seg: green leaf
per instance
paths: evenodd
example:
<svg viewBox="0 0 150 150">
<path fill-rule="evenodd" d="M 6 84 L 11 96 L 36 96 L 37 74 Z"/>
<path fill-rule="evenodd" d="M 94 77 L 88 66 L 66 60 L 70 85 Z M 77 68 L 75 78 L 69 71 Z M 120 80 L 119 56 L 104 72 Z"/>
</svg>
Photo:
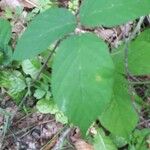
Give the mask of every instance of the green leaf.
<svg viewBox="0 0 150 150">
<path fill-rule="evenodd" d="M 16 104 L 20 105 L 19 104 L 26 93 L 28 91 L 24 90 L 20 92 L 17 92 L 13 90 L 8 90 L 9 97 L 10 96 L 16 103 Z"/>
<path fill-rule="evenodd" d="M 0 87 L 9 88 L 10 87 L 10 83 L 9 78 L 11 75 L 10 71 L 1 71 L 0 74 Z"/>
<path fill-rule="evenodd" d="M 53 9 L 49 9 L 42 13 L 36 16 L 33 20 L 29 25 L 26 30 L 23 34 L 21 38 L 19 40 L 15 50 L 13 58 L 17 60 L 21 60 L 29 58 L 32 58 L 37 55 L 46 50 L 50 44 L 61 38 L 67 34 L 74 31 L 76 25 L 76 21 L 74 16 L 70 12 L 65 9 L 59 8 L 51 8 Z"/>
<path fill-rule="evenodd" d="M 132 136 L 131 143 L 132 141 L 132 145 L 130 145 L 129 150 L 133 150 L 131 149 L 138 150 L 148 150 L 148 143 L 146 142 L 148 138 L 150 135 L 150 131 L 147 127 L 147 129 L 143 129 L 141 130 L 136 129 Z"/>
<path fill-rule="evenodd" d="M 1 52 L 2 56 L 0 56 L 0 65 L 6 65 L 10 63 L 12 56 L 12 51 L 11 47 L 8 46 L 9 40 L 10 42 L 11 34 L 11 26 L 9 22 L 8 21 L 1 18 L 0 19 L 0 54 Z"/>
<path fill-rule="evenodd" d="M 110 135 L 111 140 L 112 139 L 114 144 L 119 148 L 123 147 L 128 144 L 128 140 L 122 137 L 111 134 Z"/>
<path fill-rule="evenodd" d="M 43 90 L 39 88 L 35 90 L 34 96 L 36 99 L 40 99 L 43 98 L 46 93 L 47 92 Z"/>
<path fill-rule="evenodd" d="M 132 73 L 134 75 L 143 75 L 150 74 L 150 29 L 148 29 L 141 33 L 135 40 L 130 42 L 128 48 L 128 66 L 130 73 Z M 121 47 L 117 50 L 119 51 L 113 54 L 112 55 L 114 62 L 117 68 L 117 71 L 121 73 L 124 73 L 124 49 L 125 45 Z"/>
<path fill-rule="evenodd" d="M 115 146 L 110 137 L 106 136 L 104 132 L 100 130 L 94 138 L 94 150 L 117 150 L 116 146 Z"/>
<path fill-rule="evenodd" d="M 0 49 L 4 50 L 5 48 L 8 44 L 10 40 L 11 36 L 11 26 L 9 22 L 8 21 L 1 18 L 0 19 Z"/>
<path fill-rule="evenodd" d="M 109 27 L 110 27 L 123 24 L 129 21 L 134 20 L 139 17 L 141 16 L 148 15 L 150 12 L 150 1 L 148 0 L 93 0 L 95 1 L 89 0 L 83 0 L 80 10 L 80 20 L 83 25 L 91 27 L 99 26 L 103 25 Z"/>
<path fill-rule="evenodd" d="M 58 112 L 58 108 L 57 107 L 55 103 L 54 105 L 54 102 L 52 100 L 48 99 L 42 99 L 38 101 L 36 105 L 36 107 L 39 111 L 40 112 L 44 114 L 51 113 L 52 114 L 56 114 Z"/>
<path fill-rule="evenodd" d="M 59 122 L 63 124 L 67 124 L 68 122 L 68 118 L 60 111 L 58 112 L 57 112 L 55 116 L 56 122 Z"/>
<path fill-rule="evenodd" d="M 3 52 L 0 51 L 0 65 L 1 65 L 4 59 L 4 55 Z"/>
<path fill-rule="evenodd" d="M 0 74 L 0 87 L 3 87 L 7 89 L 7 92 L 17 103 L 20 102 L 21 98 L 24 96 L 25 92 L 26 85 L 25 80 L 22 74 L 18 71 L 6 70 L 8 71 L 1 71 Z"/>
<path fill-rule="evenodd" d="M 116 51 L 111 54 L 112 58 L 116 68 L 116 70 L 118 73 L 125 74 L 125 58 L 124 53 L 125 55 L 125 50 L 123 49 L 125 49 L 124 45 L 122 46 L 120 46 Z M 128 65 L 129 67 L 129 64 Z"/>
<path fill-rule="evenodd" d="M 13 92 L 14 93 L 20 92 L 24 90 L 26 87 L 26 85 L 22 74 L 18 71 L 14 71 L 10 73 L 12 74 L 9 76 L 9 80 L 10 84 L 9 91 Z"/>
<path fill-rule="evenodd" d="M 63 116 L 65 115 L 61 112 L 59 110 L 57 106 L 54 102 L 53 100 L 49 99 L 42 99 L 38 101 L 36 105 L 36 107 L 38 110 L 40 112 L 44 114 L 49 114 L 47 113 L 54 114 L 55 114 L 55 117 L 56 121 L 61 123 L 64 124 L 68 123 L 68 120 L 66 116 Z"/>
<path fill-rule="evenodd" d="M 150 28 L 149 30 L 145 30 L 140 36 L 138 36 L 136 40 L 131 43 L 129 49 L 130 47 L 130 52 L 128 56 L 129 62 L 129 72 L 130 70 L 132 74 L 137 75 L 143 75 L 150 74 Z"/>
<path fill-rule="evenodd" d="M 24 90 L 26 86 L 23 76 L 19 71 L 14 71 L 8 70 L 6 71 L 1 71 L 0 76 L 0 87 L 2 87 L 10 89 L 14 91 L 19 92 Z"/>
<path fill-rule="evenodd" d="M 11 63 L 12 59 L 12 53 L 13 55 L 12 48 L 10 46 L 6 46 L 4 50 L 4 58 L 2 64 L 5 65 L 9 65 L 7 64 Z"/>
<path fill-rule="evenodd" d="M 41 66 L 41 64 L 38 59 L 35 59 L 31 60 L 27 59 L 23 61 L 22 64 L 22 68 L 25 74 L 29 74 L 33 79 L 35 79 L 40 70 Z"/>
<path fill-rule="evenodd" d="M 93 121 L 98 117 L 105 108 L 109 102 L 111 98 L 113 82 L 113 78 L 114 68 L 112 60 L 108 51 L 109 51 L 107 45 L 101 40 L 93 34 L 84 34 L 82 35 L 77 35 L 70 37 L 62 42 L 57 50 L 58 51 L 54 59 L 53 69 L 52 76 L 52 90 L 54 98 L 60 109 L 68 117 L 70 121 L 76 125 L 78 125 L 84 134 Z"/>
<path fill-rule="evenodd" d="M 45 79 L 41 78 L 44 80 L 38 82 L 40 83 L 34 86 L 38 89 L 35 90 L 34 96 L 36 99 L 40 99 L 44 97 L 44 95 L 46 99 L 50 99 L 48 98 L 51 97 L 51 94 L 49 90 L 49 84 L 46 80 L 45 82 Z M 44 73 L 43 75 L 45 75 Z"/>
<path fill-rule="evenodd" d="M 128 138 L 129 135 L 135 127 L 137 123 L 138 119 L 137 115 L 133 108 L 133 106 L 131 102 L 131 99 L 129 95 L 127 90 L 128 90 L 126 81 L 125 80 L 121 75 L 117 74 L 116 77 L 114 86 L 113 91 L 113 96 L 109 106 L 106 109 L 102 114 L 100 117 L 100 120 L 103 126 L 113 134 L 119 136 L 123 137 Z"/>
</svg>

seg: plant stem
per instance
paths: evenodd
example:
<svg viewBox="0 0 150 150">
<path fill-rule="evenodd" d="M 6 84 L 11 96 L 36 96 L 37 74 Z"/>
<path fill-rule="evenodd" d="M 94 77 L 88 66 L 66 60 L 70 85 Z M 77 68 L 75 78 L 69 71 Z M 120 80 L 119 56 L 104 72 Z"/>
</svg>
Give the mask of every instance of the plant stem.
<svg viewBox="0 0 150 150">
<path fill-rule="evenodd" d="M 22 106 L 29 95 L 31 93 L 29 92 L 31 87 L 32 87 L 37 80 L 39 80 L 40 76 L 47 64 L 51 58 L 53 54 L 58 46 L 60 44 L 61 40 L 58 40 L 55 45 L 52 51 L 51 50 L 46 60 L 42 66 L 40 70 L 35 79 L 34 81 L 33 79 L 33 81 L 28 88 L 27 92 L 26 93 L 20 103 L 15 112 L 12 116 L 10 120 L 14 120 L 13 119 L 17 112 Z"/>
<path fill-rule="evenodd" d="M 136 84 L 141 85 L 146 84 L 150 84 L 150 81 L 130 81 L 131 84 Z"/>
<path fill-rule="evenodd" d="M 129 40 L 131 41 L 132 40 L 136 37 L 136 34 L 140 31 L 142 23 L 143 23 L 145 17 L 141 17 L 138 22 L 134 30 L 131 35 Z"/>
<path fill-rule="evenodd" d="M 61 41 L 62 40 L 58 40 L 53 49 L 52 48 L 52 52 L 51 50 L 46 60 L 42 66 L 34 81 L 32 82 L 37 82 L 35 81 L 39 80 L 41 74 L 49 61 L 52 57 L 52 56 L 54 53 L 56 49 L 59 45 Z"/>
<path fill-rule="evenodd" d="M 127 76 L 127 80 L 130 76 L 133 77 L 130 73 L 130 72 L 128 68 L 128 59 L 129 45 L 129 41 L 130 43 L 132 39 L 133 40 L 138 32 L 140 31 L 142 23 L 143 23 L 144 17 L 141 17 L 134 30 L 131 35 L 127 40 L 124 35 L 125 45 L 124 54 L 125 54 L 124 58 L 125 68 L 125 73 Z M 128 86 L 131 98 L 132 100 L 133 93 L 135 93 L 135 90 L 134 92 L 133 87 L 129 81 L 128 79 Z M 136 107 L 135 103 L 135 99 L 133 99 L 132 102 L 132 104 L 134 108 L 137 113 L 137 114 L 141 114 L 140 113 Z M 126 32 L 126 27 L 125 29 L 125 34 Z"/>
</svg>

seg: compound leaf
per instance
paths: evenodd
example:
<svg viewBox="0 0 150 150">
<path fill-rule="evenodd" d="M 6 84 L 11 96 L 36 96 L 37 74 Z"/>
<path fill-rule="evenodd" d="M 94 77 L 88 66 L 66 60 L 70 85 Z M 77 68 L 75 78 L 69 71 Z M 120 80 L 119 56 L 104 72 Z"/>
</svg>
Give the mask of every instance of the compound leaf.
<svg viewBox="0 0 150 150">
<path fill-rule="evenodd" d="M 82 24 L 91 27 L 103 25 L 109 27 L 110 27 L 122 24 L 135 19 L 141 16 L 148 15 L 150 12 L 150 1 L 148 0 L 93 0 L 95 1 L 89 0 L 84 0 L 81 6 L 80 11 L 80 20 Z"/>
<path fill-rule="evenodd" d="M 53 69 L 52 76 L 52 90 L 54 98 L 59 108 L 63 111 L 70 121 L 76 125 L 78 125 L 84 134 L 93 121 L 100 115 L 110 101 L 112 92 L 113 78 L 114 68 L 112 60 L 108 51 L 108 48 L 106 44 L 93 34 L 84 34 L 77 36 L 73 36 L 63 41 L 58 49 L 57 53 L 54 59 Z"/>
<path fill-rule="evenodd" d="M 19 39 L 13 58 L 17 60 L 21 60 L 29 58 L 32 58 L 42 52 L 48 48 L 48 46 L 57 40 L 61 38 L 65 35 L 73 31 L 74 31 L 76 23 L 75 17 L 70 12 L 65 9 L 60 8 L 51 8 L 53 9 L 49 9 L 42 13 L 36 16 L 33 20 L 29 25 L 26 30 L 23 34 L 21 38 Z"/>
</svg>

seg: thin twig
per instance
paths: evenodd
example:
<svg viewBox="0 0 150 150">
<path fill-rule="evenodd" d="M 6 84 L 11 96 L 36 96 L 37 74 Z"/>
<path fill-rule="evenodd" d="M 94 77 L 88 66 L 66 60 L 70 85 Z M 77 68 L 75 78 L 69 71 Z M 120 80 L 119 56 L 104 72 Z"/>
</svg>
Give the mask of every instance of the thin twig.
<svg viewBox="0 0 150 150">
<path fill-rule="evenodd" d="M 129 79 L 130 75 L 132 78 L 132 75 L 131 75 L 129 70 L 128 67 L 128 60 L 129 46 L 129 42 L 131 42 L 131 40 L 135 38 L 136 34 L 140 31 L 142 23 L 143 23 L 144 17 L 141 17 L 138 23 L 137 24 L 137 25 L 129 38 L 130 39 L 126 39 L 125 34 L 124 36 L 125 43 L 124 54 L 125 71 L 126 76 L 127 74 L 127 80 L 128 78 Z M 128 85 L 131 97 L 133 99 L 133 97 L 132 97 L 133 95 L 133 91 L 134 93 L 131 83 L 130 84 L 129 80 L 128 81 Z M 140 113 L 136 107 L 135 103 L 134 103 L 135 101 L 133 100 L 132 103 L 133 106 L 138 114 Z M 125 32 L 126 34 L 126 26 L 125 28 Z"/>
<path fill-rule="evenodd" d="M 51 141 L 48 141 L 45 145 L 40 148 L 40 150 L 46 150 L 51 149 L 51 148 L 53 145 L 52 146 L 53 142 L 53 141 L 57 140 L 58 135 L 61 134 L 66 127 L 65 125 L 64 127 L 59 130 L 58 131 L 50 140 Z"/>
<path fill-rule="evenodd" d="M 52 150 L 60 150 L 63 146 L 64 141 L 66 137 L 69 133 L 71 130 L 71 128 L 67 128 L 62 134 L 57 142 L 55 146 Z"/>
<path fill-rule="evenodd" d="M 34 2 L 30 0 L 25 0 L 26 2 L 35 7 L 39 7 L 39 5 Z"/>
<path fill-rule="evenodd" d="M 26 130 L 30 130 L 31 132 L 32 128 L 34 128 L 41 125 L 52 122 L 55 120 L 53 119 L 51 120 L 43 121 L 36 124 L 30 126 L 22 129 L 23 130 L 20 130 L 15 133 L 14 134 L 12 130 L 11 132 L 13 133 L 8 135 L 4 138 L 6 139 L 7 138 L 9 138 L 14 135 L 17 135 L 23 132 L 26 132 Z"/>
<path fill-rule="evenodd" d="M 139 81 L 130 81 L 130 83 L 134 85 L 135 84 L 142 85 L 145 84 L 143 85 L 147 84 L 150 84 L 150 81 L 141 81 L 137 80 Z"/>
<path fill-rule="evenodd" d="M 32 82 L 37 82 L 35 81 L 39 80 L 41 74 L 49 61 L 52 57 L 52 56 L 54 53 L 56 49 L 59 45 L 62 40 L 58 40 L 53 49 L 49 54 L 46 60 L 42 66 L 34 81 Z"/>
<path fill-rule="evenodd" d="M 125 35 L 124 34 L 125 46 L 125 71 L 127 75 L 130 75 L 130 73 L 128 69 L 128 51 L 129 47 L 128 49 L 129 45 L 129 41 L 130 43 L 132 39 L 133 40 L 136 36 L 137 32 L 138 34 L 141 28 L 141 26 L 143 22 L 145 17 L 141 17 L 138 22 L 134 30 L 130 36 L 129 39 L 126 39 Z M 125 34 L 126 32 L 126 26 L 125 28 Z"/>
<path fill-rule="evenodd" d="M 141 29 L 141 25 L 142 25 L 145 18 L 146 17 L 140 17 L 140 18 L 135 28 L 130 37 L 130 41 L 134 39 L 136 36 L 138 32 L 139 34 L 139 32 Z"/>
</svg>

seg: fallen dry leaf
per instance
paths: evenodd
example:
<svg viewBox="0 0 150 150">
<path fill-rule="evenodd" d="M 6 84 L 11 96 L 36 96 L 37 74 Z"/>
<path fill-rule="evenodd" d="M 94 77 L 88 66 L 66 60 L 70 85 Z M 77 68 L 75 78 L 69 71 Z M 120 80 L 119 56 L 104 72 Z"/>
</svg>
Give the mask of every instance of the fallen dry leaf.
<svg viewBox="0 0 150 150">
<path fill-rule="evenodd" d="M 87 143 L 83 140 L 80 139 L 78 140 L 74 143 L 76 149 L 79 150 L 94 150 L 93 146 Z"/>
<path fill-rule="evenodd" d="M 38 0 L 19 0 L 25 8 L 31 8 L 38 7 Z"/>
<path fill-rule="evenodd" d="M 17 6 L 18 7 L 21 7 L 21 5 L 19 1 L 20 0 L 2 0 L 0 3 L 1 8 L 4 9 L 7 7 L 8 7 L 13 10 L 15 10 Z"/>
<path fill-rule="evenodd" d="M 39 0 L 1 0 L 0 5 L 0 6 L 3 10 L 8 7 L 13 11 L 15 11 L 15 10 L 17 7 L 30 8 L 38 7 L 39 6 L 38 1 Z"/>
</svg>

